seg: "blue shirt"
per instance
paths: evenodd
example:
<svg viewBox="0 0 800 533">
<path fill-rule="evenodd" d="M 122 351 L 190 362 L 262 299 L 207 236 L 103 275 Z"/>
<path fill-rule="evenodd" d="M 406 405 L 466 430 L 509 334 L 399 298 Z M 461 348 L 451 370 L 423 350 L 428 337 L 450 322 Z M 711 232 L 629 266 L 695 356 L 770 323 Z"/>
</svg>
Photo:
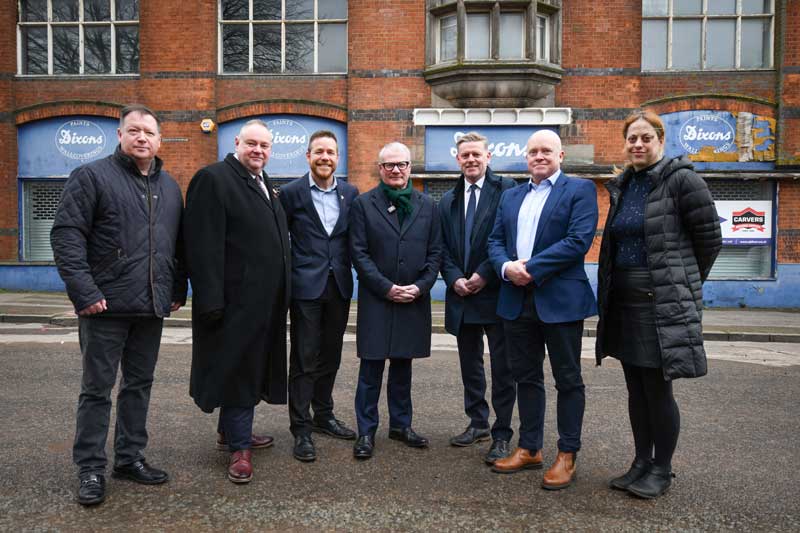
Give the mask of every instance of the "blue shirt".
<svg viewBox="0 0 800 533">
<path fill-rule="evenodd" d="M 615 246 L 614 255 L 615 253 L 614 265 L 624 267 L 647 267 L 647 253 L 644 230 L 644 216 L 647 199 L 651 186 L 646 170 L 639 172 L 635 172 L 628 180 L 623 187 L 620 202 L 611 225 L 611 232 Z"/>
<path fill-rule="evenodd" d="M 519 210 L 517 222 L 517 235 L 516 244 L 517 258 L 527 260 L 531 257 L 535 242 L 535 237 L 543 208 L 552 189 L 560 175 L 560 169 L 551 176 L 542 181 L 537 185 L 530 179 L 528 185 L 528 190 Z M 507 279 L 504 274 L 508 262 L 501 267 L 503 279 Z"/>
<path fill-rule="evenodd" d="M 310 172 L 309 175 L 309 185 L 312 198 L 315 208 L 324 228 L 329 236 L 331 235 L 339 217 L 340 209 L 340 202 L 338 196 L 337 182 L 335 176 L 330 188 L 323 190 L 315 183 Z"/>
</svg>

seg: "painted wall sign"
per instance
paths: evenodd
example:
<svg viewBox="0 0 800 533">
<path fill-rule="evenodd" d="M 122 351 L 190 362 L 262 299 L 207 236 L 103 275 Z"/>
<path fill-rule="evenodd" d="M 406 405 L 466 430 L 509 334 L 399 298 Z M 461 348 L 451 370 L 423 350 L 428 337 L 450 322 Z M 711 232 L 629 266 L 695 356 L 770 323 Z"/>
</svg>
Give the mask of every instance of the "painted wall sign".
<svg viewBox="0 0 800 533">
<path fill-rule="evenodd" d="M 704 110 L 693 110 L 660 115 L 666 126 L 666 139 L 665 152 L 667 156 L 672 157 L 687 154 L 697 169 L 773 169 L 775 157 L 775 119 L 750 113 Z"/>
<path fill-rule="evenodd" d="M 66 177 L 75 168 L 86 163 L 112 154 L 118 143 L 117 133 L 118 121 L 110 118 L 86 116 L 60 117 L 23 124 L 18 129 L 18 174 L 22 177 Z"/>
<path fill-rule="evenodd" d="M 455 159 L 456 153 L 456 140 L 469 131 L 475 131 L 487 137 L 489 141 L 489 150 L 492 155 L 489 165 L 492 170 L 503 172 L 527 172 L 527 165 L 525 155 L 527 139 L 535 132 L 542 129 L 548 129 L 557 132 L 558 128 L 547 128 L 528 126 L 495 126 L 479 127 L 427 126 L 425 134 L 425 171 L 460 171 Z"/>
<path fill-rule="evenodd" d="M 716 201 L 715 204 L 720 220 L 723 240 L 723 244 L 730 245 L 767 245 L 772 243 L 773 209 L 773 203 L 769 201 Z"/>
<path fill-rule="evenodd" d="M 220 124 L 218 131 L 218 157 L 221 161 L 229 153 L 235 150 L 234 139 L 243 125 L 249 120 L 256 118 L 263 120 L 273 134 L 273 148 L 266 170 L 270 176 L 300 176 L 308 171 L 308 164 L 305 156 L 309 138 L 316 130 L 330 130 L 336 135 L 339 148 L 339 159 L 336 172 L 337 176 L 347 176 L 347 132 L 345 124 L 329 119 L 300 115 L 265 115 L 257 117 L 249 117 Z"/>
</svg>

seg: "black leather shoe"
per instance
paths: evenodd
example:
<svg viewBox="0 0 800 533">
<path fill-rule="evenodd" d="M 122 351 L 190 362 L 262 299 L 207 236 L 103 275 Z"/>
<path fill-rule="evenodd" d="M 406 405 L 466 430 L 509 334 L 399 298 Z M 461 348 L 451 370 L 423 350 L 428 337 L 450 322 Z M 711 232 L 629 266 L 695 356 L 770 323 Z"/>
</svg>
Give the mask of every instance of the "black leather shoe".
<svg viewBox="0 0 800 533">
<path fill-rule="evenodd" d="M 312 431 L 325 434 L 335 438 L 346 440 L 356 440 L 356 433 L 351 429 L 346 426 L 340 421 L 334 418 L 325 421 L 313 422 Z"/>
<path fill-rule="evenodd" d="M 86 506 L 98 504 L 103 502 L 105 498 L 105 479 L 103 475 L 91 474 L 80 477 L 80 482 L 78 490 L 77 499 L 79 504 Z"/>
<path fill-rule="evenodd" d="M 642 459 L 636 458 L 627 472 L 621 476 L 613 478 L 609 482 L 610 488 L 620 490 L 627 490 L 629 486 L 643 476 L 647 471 L 651 464 L 651 461 Z"/>
<path fill-rule="evenodd" d="M 389 438 L 395 440 L 401 441 L 410 447 L 419 448 L 427 447 L 429 443 L 427 438 L 421 436 L 415 433 L 411 427 L 405 428 L 390 428 L 389 433 Z"/>
<path fill-rule="evenodd" d="M 113 470 L 112 477 L 119 479 L 128 479 L 141 484 L 152 485 L 164 483 L 168 480 L 168 474 L 164 471 L 150 466 L 143 460 L 126 465 L 115 466 Z"/>
<path fill-rule="evenodd" d="M 476 443 L 485 441 L 491 439 L 491 434 L 489 428 L 481 429 L 472 427 L 468 427 L 464 432 L 451 438 L 449 442 L 452 446 L 461 447 L 469 447 Z"/>
<path fill-rule="evenodd" d="M 356 459 L 368 459 L 372 457 L 374 450 L 374 440 L 372 436 L 368 435 L 362 435 L 358 437 L 353 449 L 353 454 Z"/>
<path fill-rule="evenodd" d="M 628 492 L 638 497 L 646 499 L 652 499 L 660 496 L 666 492 L 671 485 L 671 481 L 674 475 L 670 470 L 655 465 L 651 465 L 645 474 L 637 480 L 630 484 L 627 488 Z"/>
<path fill-rule="evenodd" d="M 493 465 L 497 460 L 505 458 L 509 456 L 511 452 L 509 442 L 501 439 L 494 439 L 489 450 L 484 458 L 485 463 L 488 465 Z"/>
<path fill-rule="evenodd" d="M 295 437 L 293 452 L 294 457 L 299 460 L 305 462 L 311 462 L 316 460 L 316 454 L 315 447 L 312 438 L 308 435 L 300 435 Z"/>
</svg>

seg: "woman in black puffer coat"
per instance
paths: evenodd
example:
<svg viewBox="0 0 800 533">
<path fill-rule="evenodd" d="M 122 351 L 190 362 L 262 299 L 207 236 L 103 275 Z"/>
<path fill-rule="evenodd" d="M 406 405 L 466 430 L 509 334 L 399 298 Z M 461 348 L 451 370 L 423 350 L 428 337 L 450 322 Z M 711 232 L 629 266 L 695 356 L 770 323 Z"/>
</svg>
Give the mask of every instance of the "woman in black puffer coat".
<svg viewBox="0 0 800 533">
<path fill-rule="evenodd" d="M 687 157 L 663 158 L 664 126 L 658 115 L 649 111 L 637 111 L 624 121 L 625 152 L 628 163 L 624 171 L 606 184 L 611 199 L 600 251 L 598 278 L 598 298 L 599 318 L 596 343 L 597 364 L 608 354 L 621 361 L 629 394 L 628 405 L 636 452 L 635 458 L 628 472 L 611 480 L 610 486 L 647 499 L 664 494 L 672 482 L 671 461 L 677 442 L 680 425 L 679 411 L 673 395 L 672 380 L 683 377 L 698 377 L 706 374 L 707 367 L 702 334 L 702 287 L 721 248 L 722 242 L 718 216 L 706 183 L 694 171 Z"/>
</svg>

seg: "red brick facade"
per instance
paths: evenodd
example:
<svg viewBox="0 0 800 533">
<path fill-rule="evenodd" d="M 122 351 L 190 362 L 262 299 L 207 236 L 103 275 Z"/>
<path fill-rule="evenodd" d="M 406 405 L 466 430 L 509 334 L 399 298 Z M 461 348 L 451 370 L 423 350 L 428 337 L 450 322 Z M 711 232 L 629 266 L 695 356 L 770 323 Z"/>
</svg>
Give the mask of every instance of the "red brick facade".
<svg viewBox="0 0 800 533">
<path fill-rule="evenodd" d="M 18 200 L 16 126 L 38 119 L 76 114 L 115 117 L 122 105 L 136 101 L 149 105 L 164 115 L 163 135 L 167 138 L 187 138 L 188 142 L 164 142 L 160 155 L 184 188 L 196 169 L 217 159 L 216 135 L 201 133 L 199 121 L 208 117 L 219 123 L 259 114 L 286 113 L 324 117 L 347 123 L 349 180 L 363 190 L 372 187 L 377 177 L 375 161 L 380 146 L 393 139 L 409 144 L 416 165 L 424 160 L 424 127 L 414 127 L 411 115 L 414 109 L 433 107 L 431 88 L 424 79 L 426 6 L 425 0 L 355 0 L 348 2 L 348 75 L 271 76 L 218 74 L 217 0 L 200 0 L 187 9 L 185 2 L 140 0 L 140 74 L 135 76 L 17 77 L 17 1 L 0 0 L 0 136 L 0 261 L 18 260 Z M 555 89 L 555 106 L 573 108 L 573 125 L 562 128 L 565 143 L 593 145 L 597 173 L 607 175 L 609 166 L 622 163 L 621 117 L 629 110 L 646 104 L 659 113 L 697 109 L 745 111 L 776 118 L 776 173 L 786 174 L 779 187 L 778 262 L 800 264 L 800 185 L 792 178 L 800 172 L 800 33 L 800 0 L 776 0 L 774 71 L 644 74 L 640 72 L 642 35 L 641 0 L 569 0 L 562 3 L 562 80 Z M 598 178 L 598 197 L 603 221 L 608 199 Z M 596 261 L 597 241 L 587 260 Z"/>
</svg>

